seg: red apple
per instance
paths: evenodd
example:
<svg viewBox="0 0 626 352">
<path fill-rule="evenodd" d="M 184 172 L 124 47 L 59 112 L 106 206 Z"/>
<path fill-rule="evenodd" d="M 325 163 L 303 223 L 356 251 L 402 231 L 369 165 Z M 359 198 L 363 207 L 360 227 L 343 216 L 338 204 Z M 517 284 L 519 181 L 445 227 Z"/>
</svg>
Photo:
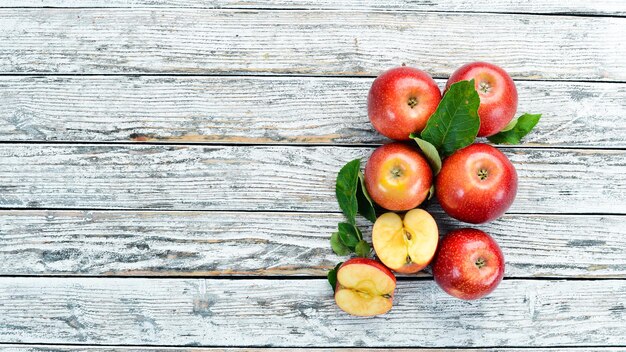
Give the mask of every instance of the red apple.
<svg viewBox="0 0 626 352">
<path fill-rule="evenodd" d="M 337 272 L 337 281 L 335 293 L 335 300 L 337 305 L 343 310 L 351 315 L 360 316 L 372 316 L 386 313 L 392 308 L 392 304 L 394 292 L 396 285 L 396 278 L 390 270 L 380 263 L 371 259 L 363 258 L 354 258 L 347 261 L 341 265 Z"/>
<path fill-rule="evenodd" d="M 494 220 L 506 212 L 513 202 L 517 192 L 517 174 L 515 168 L 506 156 L 497 149 L 489 145 L 478 143 L 459 150 L 443 161 L 442 168 L 437 178 L 435 187 L 438 200 L 444 211 L 452 217 L 465 222 L 478 224 Z"/>
<path fill-rule="evenodd" d="M 464 80 L 475 79 L 475 86 L 480 98 L 480 104 L 478 112 L 480 119 L 480 128 L 478 134 L 479 137 L 490 136 L 499 132 L 513 119 L 517 110 L 518 98 L 517 91 L 514 82 L 508 74 L 501 68 L 495 65 L 484 62 L 474 62 L 465 65 L 456 70 L 450 77 L 446 85 L 446 91 L 451 84 Z"/>
<path fill-rule="evenodd" d="M 444 291 L 453 296 L 461 299 L 470 300 L 481 298 L 492 292 L 502 280 L 504 273 L 505 261 L 501 250 L 493 238 L 484 232 L 476 229 L 466 228 L 452 231 L 444 237 L 436 254 L 432 268 L 435 281 Z"/>
<path fill-rule="evenodd" d="M 366 188 L 373 201 L 385 209 L 397 211 L 409 210 L 415 208 L 425 200 L 432 184 L 432 172 L 427 161 L 416 148 L 397 142 L 384 145 L 376 149 L 368 160 L 365 170 L 365 182 Z"/>
<path fill-rule="evenodd" d="M 408 140 L 411 132 L 421 132 L 429 118 L 435 111 L 441 99 L 441 93 L 436 83 L 428 73 L 417 69 L 403 66 L 391 69 L 383 73 L 375 79 L 370 89 L 368 97 L 368 114 L 373 127 L 386 137 L 397 140 Z"/>
</svg>

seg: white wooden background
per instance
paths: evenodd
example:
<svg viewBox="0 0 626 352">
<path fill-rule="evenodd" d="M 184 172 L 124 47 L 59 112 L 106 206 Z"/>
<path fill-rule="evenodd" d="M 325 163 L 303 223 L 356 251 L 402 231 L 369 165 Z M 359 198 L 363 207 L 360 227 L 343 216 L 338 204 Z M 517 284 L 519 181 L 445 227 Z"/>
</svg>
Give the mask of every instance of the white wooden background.
<svg viewBox="0 0 626 352">
<path fill-rule="evenodd" d="M 237 351 L 279 347 L 320 347 L 322 352 L 342 347 L 412 347 L 426 351 L 458 350 L 481 351 L 626 351 L 626 2 L 622 0 L 581 1 L 323 0 L 5 0 L 0 3 L 0 351 Z M 349 317 L 337 309 L 324 275 L 339 260 L 329 248 L 328 237 L 342 217 L 334 199 L 334 178 L 341 165 L 355 157 L 367 157 L 384 139 L 373 130 L 366 116 L 366 93 L 374 77 L 385 69 L 404 63 L 429 71 L 442 86 L 455 67 L 477 59 L 501 64 L 515 79 L 520 95 L 519 112 L 544 113 L 540 123 L 521 145 L 501 148 L 516 165 L 520 178 L 518 198 L 506 216 L 480 227 L 497 238 L 507 258 L 506 278 L 491 296 L 471 303 L 450 298 L 437 288 L 427 270 L 416 277 L 400 277 L 394 310 L 384 316 L 366 319 Z M 443 231 L 463 225 L 446 217 L 435 203 L 430 206 Z"/>
</svg>

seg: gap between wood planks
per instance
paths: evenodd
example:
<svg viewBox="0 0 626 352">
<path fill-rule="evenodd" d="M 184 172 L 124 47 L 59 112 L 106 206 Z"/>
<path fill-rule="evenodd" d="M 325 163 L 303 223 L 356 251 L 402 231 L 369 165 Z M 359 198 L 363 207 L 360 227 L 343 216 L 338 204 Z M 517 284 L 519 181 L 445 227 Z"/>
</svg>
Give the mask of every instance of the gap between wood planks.
<svg viewBox="0 0 626 352">
<path fill-rule="evenodd" d="M 274 347 L 260 346 L 243 347 L 221 346 L 201 347 L 182 345 L 138 345 L 59 343 L 33 343 L 23 342 L 19 343 L 5 342 L 0 342 L 0 350 L 7 348 L 30 348 L 48 350 L 52 347 L 59 350 L 94 349 L 121 349 L 125 350 L 146 349 L 157 352 L 162 351 L 227 352 L 261 352 L 265 351 L 282 352 L 290 352 L 294 350 L 329 352 L 334 350 L 371 352 L 384 351 L 435 351 L 439 352 L 452 351 L 483 352 L 515 352 L 522 351 L 545 352 L 575 352 L 579 351 L 592 352 L 617 352 L 626 351 L 626 345 L 582 345 L 565 347 L 556 345 L 552 346 L 510 346 L 504 347 L 492 346 L 468 348 L 455 346 L 443 347 L 376 347 L 364 348 L 340 346 L 332 347 Z"/>
<path fill-rule="evenodd" d="M 143 141 L 56 141 L 52 140 L 46 141 L 13 140 L 9 141 L 4 140 L 0 140 L 0 145 L 6 144 L 7 145 L 41 144 L 60 145 L 90 145 L 99 146 L 103 145 L 110 146 L 130 145 L 134 146 L 138 145 L 157 146 L 189 146 L 193 147 L 210 146 L 214 147 L 218 146 L 231 147 L 245 146 L 256 147 L 318 147 L 373 148 L 383 145 L 383 143 L 373 143 L 369 144 L 361 143 L 295 143 L 290 142 L 284 143 L 259 143 L 237 142 L 187 142 L 173 141 L 175 142 Z M 626 150 L 626 146 L 622 147 L 577 146 L 553 145 L 549 146 L 541 145 L 529 145 L 521 144 L 519 145 L 493 145 L 499 149 L 529 149 L 564 150 L 576 150 L 621 151 Z M 490 143 L 486 141 L 476 141 L 480 143 Z"/>
<path fill-rule="evenodd" d="M 290 352 L 294 349 L 310 351 L 330 352 L 331 350 L 354 351 L 372 352 L 383 351 L 432 351 L 445 352 L 445 350 L 476 352 L 499 352 L 512 352 L 523 351 L 546 352 L 552 351 L 557 352 L 561 351 L 566 352 L 583 351 L 588 352 L 617 352 L 626 351 L 626 345 L 583 345 L 563 347 L 564 346 L 510 346 L 506 347 L 492 346 L 468 348 L 455 346 L 445 347 L 394 347 L 390 348 L 380 347 L 361 348 L 341 346 L 333 347 L 275 347 L 257 346 L 245 347 L 217 346 L 205 347 L 166 345 L 140 345 L 96 344 L 58 343 L 48 343 L 44 344 L 23 342 L 19 343 L 5 342 L 0 342 L 0 350 L 7 348 L 19 348 L 24 347 L 48 350 L 52 347 L 57 349 L 74 350 L 78 348 L 83 349 L 99 349 L 103 348 L 120 349 L 148 349 L 153 352 L 155 348 L 159 351 L 173 351 L 216 352 L 220 351 L 229 352 L 260 352 L 264 351 L 285 352 Z"/>
<path fill-rule="evenodd" d="M 36 141 L 0 141 L 0 145 L 19 145 L 30 144 L 60 146 L 85 145 L 117 147 L 121 145 L 138 146 L 146 145 L 149 146 L 172 147 L 180 146 L 191 147 L 201 147 L 206 146 L 217 147 L 221 146 L 228 147 L 241 147 L 245 146 L 256 147 L 268 147 L 303 148 L 309 147 L 336 148 L 368 148 L 373 149 L 383 144 L 375 143 L 370 144 L 358 143 L 351 144 L 347 143 L 337 144 L 311 143 L 268 143 L 202 142 L 156 142 L 152 141 L 148 142 L 136 141 Z M 519 144 L 521 145 L 492 145 L 495 147 L 506 150 L 511 149 L 521 149 L 544 150 L 557 151 L 561 150 L 608 151 L 621 151 L 626 150 L 626 147 L 607 147 L 585 146 L 538 146 Z M 491 143 L 487 141 L 477 140 L 478 143 Z"/>
<path fill-rule="evenodd" d="M 52 77 L 132 77 L 136 78 L 147 77 L 160 77 L 164 78 L 171 77 L 186 77 L 191 78 L 196 77 L 200 78 L 205 77 L 222 77 L 245 78 L 255 77 L 266 78 L 320 78 L 349 79 L 369 79 L 376 78 L 377 75 L 368 74 L 358 75 L 309 74 L 295 73 L 277 73 L 273 72 L 261 73 L 250 73 L 246 72 L 236 73 L 187 73 L 173 72 L 151 73 L 59 73 L 45 72 L 41 73 L 33 72 L 0 72 L 0 77 L 12 77 L 10 76 L 39 78 Z M 512 77 L 514 81 L 527 82 L 587 83 L 606 84 L 613 84 L 626 83 L 626 80 L 604 80 L 582 79 L 559 79 L 549 78 L 531 79 L 524 77 Z M 432 79 L 448 79 L 450 76 L 442 75 L 433 75 Z"/>
<path fill-rule="evenodd" d="M 80 274 L 76 275 L 70 274 L 26 274 L 10 275 L 0 274 L 0 281 L 4 278 L 35 278 L 58 279 L 92 279 L 96 278 L 105 279 L 126 279 L 130 280 L 137 279 L 146 279 L 185 280 L 200 279 L 221 280 L 264 280 L 268 281 L 297 280 L 305 281 L 310 280 L 323 280 L 327 278 L 326 276 L 313 275 L 309 276 L 300 275 L 290 276 L 272 276 L 250 275 L 232 275 L 206 276 L 184 275 L 165 275 L 161 274 L 151 275 L 134 275 L 130 276 L 118 275 L 104 275 L 100 274 L 94 275 L 86 275 Z M 528 277 L 506 276 L 502 280 L 531 281 L 620 281 L 626 280 L 626 277 L 618 276 L 596 277 L 576 277 L 554 276 Z M 403 274 L 396 274 L 396 280 L 406 282 L 426 282 L 433 281 L 433 276 L 402 276 Z"/>
<path fill-rule="evenodd" d="M 188 8 L 209 11 L 237 10 L 260 11 L 305 11 L 336 12 L 343 11 L 366 12 L 403 13 L 410 13 L 414 12 L 425 13 L 454 14 L 464 13 L 471 14 L 514 15 L 544 16 L 559 17 L 591 17 L 622 18 L 626 17 L 626 15 L 622 14 L 590 13 L 580 13 L 560 11 L 550 12 L 510 11 L 512 12 L 480 10 L 482 11 L 464 10 L 448 10 L 394 9 L 372 8 L 359 9 L 334 7 L 257 7 L 235 6 L 217 6 L 213 7 L 191 6 L 187 7 L 181 6 L 118 6 L 109 7 L 105 6 L 78 6 L 74 7 L 70 6 L 0 6 L 0 9 L 39 9 L 62 10 L 88 10 L 93 9 L 106 10 L 133 9 L 150 10 L 173 9 L 184 9 Z"/>
<path fill-rule="evenodd" d="M 240 210 L 224 209 L 175 209 L 153 208 L 96 208 L 92 207 L 88 208 L 54 207 L 0 207 L 0 211 L 84 211 L 113 212 L 143 212 L 186 213 L 190 212 L 207 213 L 268 213 L 301 214 L 341 214 L 341 211 L 330 211 L 322 212 L 315 210 L 290 210 L 268 209 L 258 210 L 244 209 Z M 620 213 L 586 212 L 582 213 L 564 212 L 560 213 L 544 212 L 534 212 L 530 213 L 526 212 L 521 213 L 517 212 L 507 212 L 506 215 L 517 216 L 550 216 L 561 217 L 574 216 L 578 217 L 593 216 L 614 216 L 618 217 L 625 216 L 626 212 Z"/>
</svg>

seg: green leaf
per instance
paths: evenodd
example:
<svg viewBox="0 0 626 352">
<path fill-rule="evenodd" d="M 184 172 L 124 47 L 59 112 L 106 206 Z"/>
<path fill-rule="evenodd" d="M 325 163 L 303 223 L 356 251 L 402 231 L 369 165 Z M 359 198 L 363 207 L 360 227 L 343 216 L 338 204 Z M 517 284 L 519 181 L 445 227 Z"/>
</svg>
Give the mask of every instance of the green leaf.
<svg viewBox="0 0 626 352">
<path fill-rule="evenodd" d="M 429 190 L 429 194 L 427 200 L 433 199 L 432 198 L 435 194 L 435 188 L 434 184 L 432 185 L 431 186 Z"/>
<path fill-rule="evenodd" d="M 525 113 L 517 119 L 516 123 L 512 128 L 508 130 L 504 130 L 495 135 L 488 137 L 488 140 L 493 143 L 500 144 L 519 144 L 522 138 L 528 134 L 535 126 L 541 118 L 541 114 L 531 114 Z"/>
<path fill-rule="evenodd" d="M 518 118 L 515 118 L 511 120 L 500 132 L 503 132 L 511 130 L 517 124 Z"/>
<path fill-rule="evenodd" d="M 337 273 L 339 269 L 339 268 L 343 263 L 344 262 L 339 262 L 334 268 L 329 271 L 327 275 L 328 281 L 331 286 L 333 290 L 334 293 L 336 289 L 337 277 Z"/>
<path fill-rule="evenodd" d="M 359 241 L 363 238 L 360 231 L 355 225 L 348 223 L 338 223 L 339 232 L 339 238 L 344 245 L 352 250 L 354 250 Z"/>
<path fill-rule="evenodd" d="M 369 257 L 370 251 L 371 251 L 370 246 L 366 241 L 362 240 L 356 245 L 355 250 L 355 252 L 357 256 L 365 258 Z"/>
<path fill-rule="evenodd" d="M 441 158 L 436 148 L 430 143 L 420 138 L 416 135 L 412 133 L 410 136 L 410 138 L 414 139 L 422 151 L 429 163 L 433 172 L 433 175 L 436 176 L 439 172 L 441 170 L 442 164 Z"/>
<path fill-rule="evenodd" d="M 338 173 L 336 181 L 336 197 L 341 209 L 351 224 L 355 224 L 355 219 L 358 207 L 356 193 L 358 181 L 358 174 L 360 170 L 360 161 L 358 158 L 347 163 Z"/>
<path fill-rule="evenodd" d="M 351 253 L 351 249 L 344 245 L 340 238 L 339 233 L 340 232 L 336 232 L 331 235 L 330 241 L 331 247 L 336 254 L 340 256 L 345 256 Z"/>
<path fill-rule="evenodd" d="M 424 129 L 421 133 L 421 138 L 430 143 L 439 151 L 440 155 L 447 156 L 460 149 L 473 143 L 477 135 L 480 125 L 480 120 L 478 114 L 478 108 L 480 104 L 480 99 L 478 94 L 475 89 L 474 80 L 469 81 L 462 81 L 452 84 L 440 102 L 435 112 L 429 119 Z"/>
<path fill-rule="evenodd" d="M 373 223 L 376 221 L 376 211 L 375 213 L 374 203 L 369 195 L 365 186 L 364 176 L 362 172 L 359 172 L 358 175 L 359 181 L 357 191 L 358 213 Z"/>
</svg>

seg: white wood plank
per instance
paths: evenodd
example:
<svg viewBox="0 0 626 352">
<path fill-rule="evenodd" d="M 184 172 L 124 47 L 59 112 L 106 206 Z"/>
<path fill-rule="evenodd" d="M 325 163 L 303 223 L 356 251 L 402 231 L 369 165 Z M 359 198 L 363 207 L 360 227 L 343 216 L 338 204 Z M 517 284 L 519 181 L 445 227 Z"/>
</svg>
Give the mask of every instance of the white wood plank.
<svg viewBox="0 0 626 352">
<path fill-rule="evenodd" d="M 387 0 L 383 2 L 374 0 L 346 0 L 342 1 L 324 0 L 274 0 L 268 1 L 242 0 L 83 0 L 79 1 L 71 0 L 6 0 L 0 3 L 0 7 L 134 7 L 174 7 L 217 8 L 286 9 L 325 9 L 364 10 L 368 9 L 390 11 L 396 10 L 405 11 L 434 11 L 467 12 L 529 13 L 545 14 L 556 13 L 603 15 L 626 15 L 626 6 L 622 0 L 605 0 L 597 1 L 573 0 L 565 2 L 560 0 L 526 1 L 502 0 L 495 1 L 483 0 L 434 0 Z"/>
<path fill-rule="evenodd" d="M 387 141 L 373 129 L 367 117 L 366 97 L 373 78 L 255 77 L 138 77 L 116 76 L 58 77 L 0 77 L 0 141 L 87 141 L 110 142 L 147 141 L 161 143 L 307 143 L 324 144 L 379 143 Z M 524 139 L 524 145 L 626 148 L 626 120 L 622 117 L 626 107 L 626 84 L 600 83 L 517 81 L 520 99 L 518 112 L 542 112 L 544 116 L 536 130 Z M 445 80 L 437 80 L 443 88 Z"/>
<path fill-rule="evenodd" d="M 338 222 L 343 221 L 341 214 L 195 212 L 75 211 L 0 211 L 0 275 L 55 275 L 178 276 L 255 275 L 261 276 L 306 275 L 325 276 L 328 270 L 344 259 L 333 255 L 328 241 Z M 478 226 L 495 238 L 506 254 L 506 277 L 626 277 L 626 229 L 623 216 L 508 215 L 490 224 Z M 438 212 L 434 214 L 443 235 L 453 228 L 465 226 Z M 364 220 L 360 225 L 369 241 L 371 227 Z M 419 276 L 430 276 L 428 269 Z"/>
<path fill-rule="evenodd" d="M 364 147 L 226 146 L 79 145 L 46 144 L 26 145 L 8 145 L 0 145 L 0 207 L 9 208 L 156 209 L 195 210 L 271 210 L 331 212 L 339 210 L 335 200 L 335 181 L 338 170 L 348 161 L 369 156 L 374 148 Z M 519 186 L 516 200 L 510 209 L 510 213 L 597 213 L 622 214 L 626 206 L 626 150 L 591 150 L 521 149 L 511 148 L 504 150 L 516 167 L 519 175 Z"/>
<path fill-rule="evenodd" d="M 447 296 L 431 281 L 400 281 L 397 288 L 394 308 L 388 315 L 367 319 L 350 317 L 337 308 L 331 296 L 331 288 L 325 280 L 231 280 L 175 279 L 1 278 L 0 283 L 0 342 L 108 344 L 219 346 L 303 346 L 389 347 L 416 346 L 424 347 L 541 346 L 569 345 L 602 346 L 620 346 L 626 333 L 624 322 L 626 295 L 626 280 L 580 281 L 505 280 L 492 295 L 482 300 L 467 302 Z"/>
<path fill-rule="evenodd" d="M 309 351 L 312 349 L 296 348 L 223 348 L 201 347 L 158 347 L 128 346 L 103 346 L 47 345 L 35 344 L 37 345 L 11 344 L 0 345 L 0 351 L 5 352 L 71 352 L 86 351 L 109 352 L 142 352 L 147 350 L 157 352 L 287 352 L 304 350 Z M 527 348 L 456 348 L 450 349 L 446 348 L 440 349 L 426 348 L 428 349 L 414 348 L 385 348 L 384 351 L 412 352 L 527 352 L 531 350 Z M 598 347 L 594 348 L 584 347 L 574 347 L 556 348 L 532 348 L 532 352 L 625 352 L 626 348 L 614 347 Z M 315 348 L 314 351 L 319 352 L 380 352 L 380 349 L 372 348 Z"/>
<path fill-rule="evenodd" d="M 487 60 L 501 65 L 516 78 L 539 79 L 622 81 L 626 79 L 626 46 L 622 45 L 626 19 L 555 16 L 472 14 L 361 12 L 349 11 L 268 11 L 243 10 L 153 9 L 2 9 L 0 16 L 0 73 L 102 73 L 275 74 L 376 75 L 387 68 L 404 63 L 422 68 L 437 77 L 445 77 L 462 64 L 476 60 Z"/>
</svg>

